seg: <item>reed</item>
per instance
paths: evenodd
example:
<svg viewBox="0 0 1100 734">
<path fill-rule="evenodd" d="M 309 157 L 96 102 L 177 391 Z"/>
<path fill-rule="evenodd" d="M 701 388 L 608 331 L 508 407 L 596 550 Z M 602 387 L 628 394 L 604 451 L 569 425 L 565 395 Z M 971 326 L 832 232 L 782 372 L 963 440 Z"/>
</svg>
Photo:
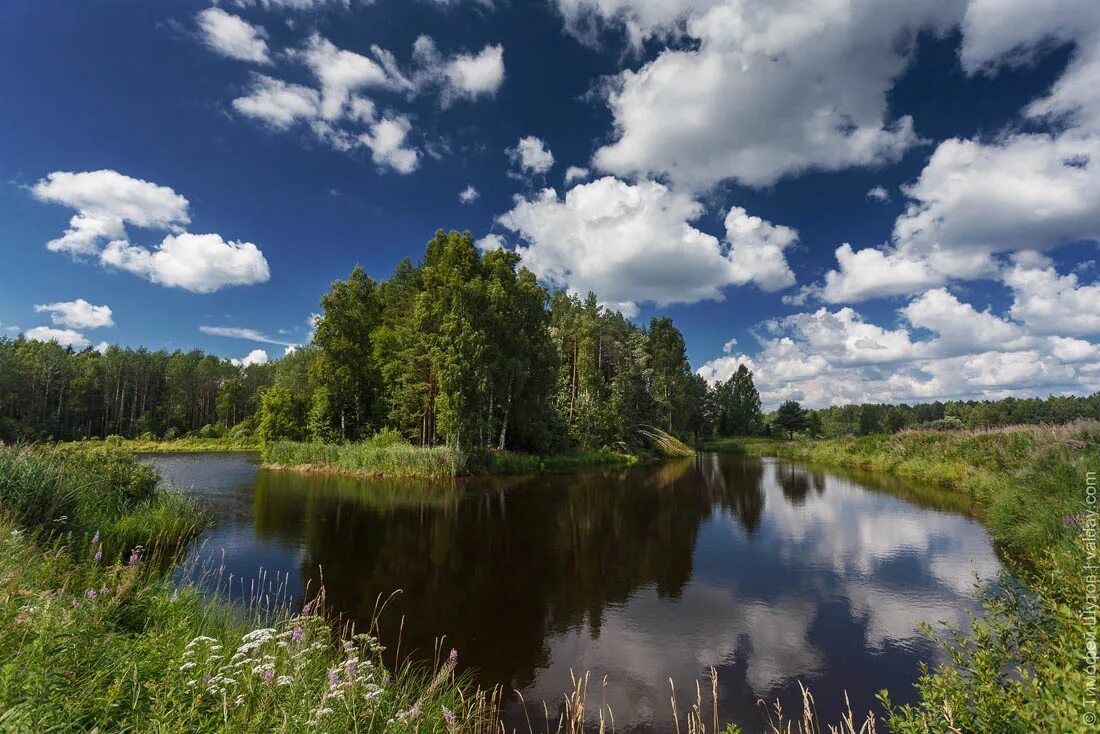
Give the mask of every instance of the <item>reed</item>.
<svg viewBox="0 0 1100 734">
<path fill-rule="evenodd" d="M 264 452 L 264 463 L 274 468 L 293 469 L 301 471 L 332 471 L 371 476 L 442 477 L 459 475 L 466 470 L 466 460 L 460 452 L 447 446 L 421 448 L 405 444 L 397 444 L 380 446 L 369 443 L 356 443 L 336 444 L 278 441 L 267 446 Z"/>
</svg>

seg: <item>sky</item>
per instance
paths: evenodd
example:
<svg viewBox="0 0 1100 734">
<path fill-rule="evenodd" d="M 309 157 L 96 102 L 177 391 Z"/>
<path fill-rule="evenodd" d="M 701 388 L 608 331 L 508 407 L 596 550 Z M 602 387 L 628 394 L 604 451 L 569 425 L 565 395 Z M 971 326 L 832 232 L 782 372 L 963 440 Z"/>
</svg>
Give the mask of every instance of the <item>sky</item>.
<svg viewBox="0 0 1100 734">
<path fill-rule="evenodd" d="M 810 405 L 1086 394 L 1100 390 L 1100 4 L 1093 0 L 241 0 L 153 3 L 136 0 L 0 0 L 0 286 L 0 333 L 101 349 L 106 344 L 207 351 L 246 363 L 271 359 L 308 340 L 321 293 L 358 264 L 380 280 L 404 257 L 419 258 L 436 229 L 469 231 L 482 249 L 513 248 L 546 286 L 588 293 L 640 323 L 669 314 L 684 333 L 691 365 L 709 380 L 725 379 L 743 362 L 752 368 L 766 408 L 792 398 Z"/>
</svg>

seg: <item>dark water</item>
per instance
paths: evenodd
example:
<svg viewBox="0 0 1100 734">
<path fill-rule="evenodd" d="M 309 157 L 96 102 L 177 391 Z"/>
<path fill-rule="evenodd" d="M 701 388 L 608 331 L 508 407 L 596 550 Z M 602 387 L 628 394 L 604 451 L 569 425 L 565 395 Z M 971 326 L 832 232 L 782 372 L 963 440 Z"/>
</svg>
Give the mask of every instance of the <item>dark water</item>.
<svg viewBox="0 0 1100 734">
<path fill-rule="evenodd" d="M 669 677 L 675 681 L 681 710 L 693 701 L 695 683 L 713 665 L 719 670 L 721 717 L 755 731 L 762 719 L 756 700 L 783 697 L 788 711 L 799 707 L 799 680 L 813 690 L 819 712 L 835 721 L 847 689 L 856 713 L 875 707 L 874 692 L 886 686 L 896 701 L 911 700 L 919 660 L 937 660 L 936 647 L 918 632 L 919 622 L 964 622 L 974 600 L 975 573 L 989 579 L 1001 568 L 982 527 L 939 492 L 864 476 L 842 475 L 781 460 L 711 454 L 624 472 L 586 475 L 446 481 L 372 480 L 261 471 L 246 454 L 201 454 L 151 457 L 174 485 L 190 489 L 218 518 L 196 554 L 225 559 L 226 571 L 249 580 L 261 569 L 288 575 L 289 592 L 297 597 L 323 580 L 330 608 L 362 622 L 371 618 L 379 595 L 402 589 L 382 618 L 383 641 L 394 651 L 402 614 L 401 654 L 430 655 L 440 634 L 483 684 L 522 690 L 526 701 L 548 700 L 552 713 L 570 685 L 570 671 L 592 671 L 591 709 L 604 697 L 620 730 L 671 731 Z M 509 723 L 528 729 L 514 702 L 508 712 Z"/>
</svg>

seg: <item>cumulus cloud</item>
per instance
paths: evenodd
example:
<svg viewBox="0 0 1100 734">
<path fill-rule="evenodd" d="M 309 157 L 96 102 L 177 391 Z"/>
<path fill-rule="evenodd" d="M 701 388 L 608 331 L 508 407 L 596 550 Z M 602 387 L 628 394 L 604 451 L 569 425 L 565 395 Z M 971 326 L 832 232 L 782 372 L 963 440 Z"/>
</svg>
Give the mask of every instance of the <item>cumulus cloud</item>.
<svg viewBox="0 0 1100 734">
<path fill-rule="evenodd" d="M 44 342 L 55 342 L 64 347 L 71 347 L 75 349 L 82 349 L 90 345 L 89 340 L 81 333 L 71 329 L 58 329 L 49 327 L 39 326 L 27 330 L 23 335 L 29 340 Z"/>
<path fill-rule="evenodd" d="M 867 198 L 884 203 L 890 201 L 890 194 L 883 186 L 873 186 L 867 193 Z"/>
<path fill-rule="evenodd" d="M 520 235 L 525 243 L 516 247 L 526 266 L 545 281 L 577 293 L 596 292 L 608 306 L 629 315 L 636 312 L 638 303 L 649 302 L 660 305 L 722 299 L 722 287 L 756 282 L 762 288 L 772 290 L 791 284 L 794 279 L 781 252 L 798 237 L 794 230 L 753 217 L 740 208 L 733 208 L 726 218 L 726 242 L 690 225 L 703 213 L 703 206 L 692 198 L 651 180 L 630 184 L 612 177 L 606 177 L 572 188 L 562 200 L 551 187 L 530 199 L 517 198 L 513 209 L 498 218 L 502 225 Z"/>
<path fill-rule="evenodd" d="M 1100 388 L 1100 374 L 1090 367 L 1100 354 L 1100 348 L 1086 340 L 1047 335 L 1019 321 L 1003 318 L 964 302 L 944 289 L 932 289 L 911 300 L 897 312 L 903 323 L 893 329 L 870 322 L 849 306 L 833 310 L 824 308 L 765 322 L 755 355 L 731 350 L 701 366 L 699 374 L 711 381 L 728 379 L 742 362 L 752 370 L 765 405 L 770 409 L 787 399 L 800 400 L 813 407 L 863 402 L 892 402 L 958 399 L 994 399 L 1064 392 L 1092 392 Z"/>
<path fill-rule="evenodd" d="M 609 173 L 631 176 L 665 176 L 675 184 L 699 190 L 729 179 L 750 186 L 767 186 L 784 177 L 810 170 L 835 170 L 893 162 L 918 141 L 911 117 L 890 117 L 886 95 L 909 64 L 915 39 L 920 31 L 945 32 L 962 19 L 962 0 L 920 2 L 870 0 L 745 3 L 734 0 L 692 0 L 684 3 L 630 2 L 623 0 L 557 0 L 568 28 L 584 31 L 608 24 L 624 28 L 636 46 L 653 37 L 671 44 L 640 68 L 621 71 L 604 90 L 614 122 L 616 140 L 596 151 L 594 164 Z"/>
<path fill-rule="evenodd" d="M 205 334 L 229 338 L 239 339 L 288 347 L 296 347 L 294 343 L 278 340 L 270 337 L 255 329 L 243 327 L 231 327 L 200 325 L 198 330 Z"/>
<path fill-rule="evenodd" d="M 266 40 L 266 33 L 263 28 L 250 24 L 242 19 L 215 6 L 201 11 L 197 14 L 197 19 L 204 43 L 218 54 L 234 59 L 261 64 L 269 64 L 270 60 Z"/>
<path fill-rule="evenodd" d="M 267 352 L 261 349 L 255 349 L 250 352 L 244 357 L 240 359 L 229 359 L 233 364 L 242 367 L 246 367 L 254 365 L 261 365 L 266 363 L 270 360 Z"/>
<path fill-rule="evenodd" d="M 270 276 L 266 260 L 255 244 L 244 242 L 226 242 L 219 234 L 190 234 L 182 227 L 190 222 L 187 199 L 168 188 L 108 170 L 78 173 L 54 172 L 31 187 L 32 194 L 41 201 L 63 204 L 79 211 L 63 236 L 46 244 L 49 249 L 79 256 L 96 256 L 102 265 L 129 271 L 156 283 L 206 294 L 228 285 L 241 285 L 267 281 Z M 129 243 L 125 227 L 126 223 L 152 229 L 166 229 L 172 233 L 153 249 Z"/>
<path fill-rule="evenodd" d="M 448 82 L 447 93 L 451 98 L 475 98 L 479 96 L 493 96 L 503 83 L 505 75 L 502 46 L 498 44 L 484 47 L 478 54 L 458 54 L 448 61 L 443 70 Z"/>
<path fill-rule="evenodd" d="M 479 198 L 479 192 L 471 183 L 459 193 L 459 199 L 462 204 L 471 204 Z"/>
<path fill-rule="evenodd" d="M 1027 105 L 1021 113 L 1031 126 L 1049 122 L 1051 132 L 1020 132 L 1012 127 L 988 139 L 948 139 L 939 144 L 916 180 L 901 188 L 909 204 L 896 221 L 889 244 L 854 252 L 847 244 L 837 250 L 838 269 L 829 272 L 817 292 L 828 302 L 858 301 L 872 296 L 905 295 L 954 279 L 985 279 L 997 277 L 1004 254 L 1051 249 L 1081 241 L 1100 242 L 1100 137 L 1100 4 L 1086 0 L 1054 0 L 1038 15 L 1032 4 L 1017 0 L 972 0 L 966 9 L 960 58 L 968 72 L 995 75 L 1003 67 L 1030 63 L 1053 42 L 1075 44 L 1068 65 L 1048 93 Z"/>
<path fill-rule="evenodd" d="M 299 11 L 306 11 L 318 9 L 329 6 L 348 8 L 351 4 L 351 0 L 233 0 L 239 6 L 257 6 L 265 9 Z M 370 4 L 374 0 L 358 0 L 363 4 Z"/>
<path fill-rule="evenodd" d="M 168 235 L 154 250 L 122 241 L 111 241 L 100 254 L 100 261 L 105 265 L 130 272 L 157 284 L 185 289 L 198 293 L 211 293 L 225 286 L 254 284 L 267 281 L 270 277 L 269 265 L 261 252 L 254 243 L 235 241 L 226 242 L 219 234 L 198 234 L 182 233 L 178 235 Z"/>
<path fill-rule="evenodd" d="M 124 225 L 129 223 L 140 227 L 177 230 L 189 223 L 188 201 L 170 188 L 126 176 L 112 170 L 98 170 L 89 172 L 54 172 L 30 187 L 32 193 L 39 201 L 61 204 L 77 211 L 65 233 L 46 245 L 50 250 L 79 255 L 96 254 L 101 239 L 125 237 Z"/>
<path fill-rule="evenodd" d="M 506 150 L 508 157 L 522 174 L 545 174 L 553 165 L 555 159 L 543 140 L 535 136 L 525 136 L 520 139 L 515 146 Z"/>
<path fill-rule="evenodd" d="M 477 248 L 484 253 L 505 248 L 506 244 L 503 238 L 499 235 L 491 232 L 475 242 Z"/>
<path fill-rule="evenodd" d="M 1056 335 L 1083 335 L 1100 334 L 1100 283 L 1081 284 L 1076 272 L 1060 275 L 1048 260 L 1025 254 L 1015 259 L 1013 266 L 1005 271 L 1003 281 L 1013 291 L 1013 302 L 1009 311 L 1011 317 L 1025 323 L 1034 333 Z"/>
<path fill-rule="evenodd" d="M 569 166 L 566 171 L 564 177 L 565 184 L 568 185 L 576 181 L 586 179 L 590 173 L 588 168 L 575 166 Z"/>
<path fill-rule="evenodd" d="M 94 305 L 80 298 L 70 302 L 59 302 L 35 305 L 35 312 L 50 314 L 52 322 L 57 325 L 73 327 L 77 329 L 109 327 L 114 326 L 111 307 L 104 305 Z"/>
<path fill-rule="evenodd" d="M 265 75 L 258 74 L 253 77 L 251 88 L 248 94 L 233 100 L 232 106 L 238 113 L 258 120 L 275 129 L 285 130 L 300 121 L 313 119 L 319 115 L 320 105 L 320 95 L 316 90 L 297 84 L 289 84 Z"/>
<path fill-rule="evenodd" d="M 287 57 L 304 65 L 315 79 L 315 86 L 293 83 L 261 74 L 254 75 L 247 93 L 231 101 L 235 112 L 258 121 L 275 130 L 284 131 L 301 124 L 315 137 L 342 153 L 366 149 L 379 167 L 406 174 L 417 169 L 422 154 L 411 141 L 414 133 L 411 117 L 378 104 L 371 95 L 387 93 L 410 99 L 428 90 L 438 90 L 443 107 L 457 100 L 494 95 L 504 80 L 503 46 L 487 45 L 478 53 L 460 53 L 447 57 L 439 52 L 430 36 L 421 36 L 413 44 L 413 62 L 404 69 L 392 52 L 373 44 L 368 55 L 339 47 L 316 31 L 307 39 L 302 47 L 289 52 Z M 430 143 L 424 146 L 428 153 L 436 155 Z"/>
</svg>

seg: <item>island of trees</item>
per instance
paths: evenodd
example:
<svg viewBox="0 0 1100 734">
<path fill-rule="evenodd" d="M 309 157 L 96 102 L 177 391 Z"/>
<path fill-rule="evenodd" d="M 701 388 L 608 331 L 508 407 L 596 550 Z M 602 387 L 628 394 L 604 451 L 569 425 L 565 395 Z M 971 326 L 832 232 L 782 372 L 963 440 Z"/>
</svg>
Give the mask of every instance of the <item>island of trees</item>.
<svg viewBox="0 0 1100 734">
<path fill-rule="evenodd" d="M 389 279 L 375 282 L 359 266 L 324 295 L 312 342 L 271 363 L 242 366 L 200 351 L 172 352 L 117 348 L 75 350 L 19 337 L 0 339 L 0 441 L 74 440 L 115 435 L 158 440 L 187 436 L 334 442 L 360 441 L 386 430 L 416 445 L 504 449 L 543 454 L 608 447 L 634 448 L 640 426 L 654 426 L 685 439 L 755 435 L 860 435 L 912 428 L 973 428 L 1025 423 L 1063 423 L 1079 417 L 1100 418 L 1100 396 L 935 402 L 912 405 L 864 404 L 807 411 L 792 400 L 765 416 L 751 371 L 743 365 L 726 381 L 711 386 L 689 368 L 682 332 L 665 316 L 642 326 L 600 306 L 596 293 L 583 298 L 544 288 L 511 251 L 479 252 L 469 234 L 439 232 L 428 244 L 420 263 L 403 260 Z"/>
</svg>

